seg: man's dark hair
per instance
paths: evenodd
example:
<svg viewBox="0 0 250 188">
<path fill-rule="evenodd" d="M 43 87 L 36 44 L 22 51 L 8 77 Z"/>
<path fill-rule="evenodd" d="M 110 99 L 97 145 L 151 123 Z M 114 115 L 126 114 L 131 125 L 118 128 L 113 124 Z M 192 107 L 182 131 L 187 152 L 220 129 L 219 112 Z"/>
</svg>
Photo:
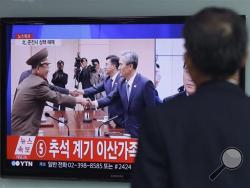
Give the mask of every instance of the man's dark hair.
<svg viewBox="0 0 250 188">
<path fill-rule="evenodd" d="M 88 62 L 87 58 L 83 57 L 84 58 L 81 58 L 80 62 L 84 62 L 82 61 Z"/>
<path fill-rule="evenodd" d="M 111 64 L 113 64 L 116 68 L 117 70 L 119 67 L 119 57 L 115 55 L 109 55 L 110 56 L 106 57 L 106 60 L 110 59 Z"/>
<path fill-rule="evenodd" d="M 56 63 L 59 64 L 63 64 L 64 66 L 64 61 L 60 60 Z"/>
<path fill-rule="evenodd" d="M 213 7 L 211 8 L 206 8 L 202 10 L 193 16 L 188 19 L 184 27 L 183 33 L 185 41 L 185 47 L 190 57 L 192 62 L 198 70 L 207 75 L 211 76 L 215 79 L 224 79 L 230 76 L 236 72 L 240 67 L 243 59 L 246 53 L 247 45 L 247 32 L 245 22 L 243 18 L 233 11 L 228 9 L 222 8 L 217 8 Z"/>
<path fill-rule="evenodd" d="M 91 61 L 93 66 L 96 62 L 97 63 L 99 64 L 99 60 L 97 59 L 92 59 Z"/>
</svg>

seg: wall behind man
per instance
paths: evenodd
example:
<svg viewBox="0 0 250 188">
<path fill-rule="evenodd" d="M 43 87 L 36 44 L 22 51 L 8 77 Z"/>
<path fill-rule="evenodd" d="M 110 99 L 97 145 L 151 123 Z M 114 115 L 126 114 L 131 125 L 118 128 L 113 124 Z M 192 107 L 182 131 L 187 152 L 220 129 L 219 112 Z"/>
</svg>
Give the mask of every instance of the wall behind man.
<svg viewBox="0 0 250 188">
<path fill-rule="evenodd" d="M 235 9 L 239 13 L 247 16 L 248 17 L 250 16 L 250 0 L 172 0 L 101 0 L 36 0 L 0 0 L 0 17 L 61 17 L 100 16 L 152 16 L 175 15 L 189 15 L 194 13 L 204 7 L 209 6 L 224 6 Z M 38 188 L 43 187 L 68 187 L 95 188 L 99 187 L 106 188 L 121 188 L 129 187 L 129 183 L 109 183 L 82 181 L 60 181 L 38 180 L 2 179 L 0 182 L 0 187 L 26 187 L 24 188 L 34 187 Z M 249 64 L 246 68 L 246 92 L 250 95 L 250 67 Z M 249 29 L 250 21 L 248 18 L 247 22 Z"/>
</svg>

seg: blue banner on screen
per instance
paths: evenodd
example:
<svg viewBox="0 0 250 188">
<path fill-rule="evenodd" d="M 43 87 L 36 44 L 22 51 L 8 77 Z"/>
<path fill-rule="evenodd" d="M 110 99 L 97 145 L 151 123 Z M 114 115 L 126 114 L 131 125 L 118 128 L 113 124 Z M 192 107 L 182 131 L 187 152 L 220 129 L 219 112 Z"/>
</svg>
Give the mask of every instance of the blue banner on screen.
<svg viewBox="0 0 250 188">
<path fill-rule="evenodd" d="M 35 39 L 115 39 L 120 38 L 120 39 L 151 38 L 182 38 L 182 30 L 183 24 L 125 24 L 127 25 L 121 24 L 97 24 L 99 25 L 93 24 L 95 25 L 14 25 L 12 32 L 12 38 L 15 39 L 17 34 L 27 33 L 31 33 Z"/>
</svg>

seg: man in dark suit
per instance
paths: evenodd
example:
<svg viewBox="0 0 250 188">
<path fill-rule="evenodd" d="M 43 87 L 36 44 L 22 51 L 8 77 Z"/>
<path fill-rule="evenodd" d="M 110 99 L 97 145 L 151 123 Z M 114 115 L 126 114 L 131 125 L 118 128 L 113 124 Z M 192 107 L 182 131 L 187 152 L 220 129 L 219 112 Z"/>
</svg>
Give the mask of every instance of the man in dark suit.
<svg viewBox="0 0 250 188">
<path fill-rule="evenodd" d="M 141 113 L 146 107 L 150 107 L 155 106 L 156 102 L 155 95 L 156 95 L 155 88 L 153 84 L 150 80 L 139 74 L 136 71 L 138 64 L 138 55 L 133 52 L 126 52 L 121 55 L 120 62 L 120 69 L 122 78 L 119 82 L 116 90 L 112 91 L 110 94 L 103 98 L 97 100 L 98 107 L 103 107 L 109 105 L 118 100 L 120 100 L 122 103 L 124 114 L 124 127 L 126 131 L 133 137 L 138 137 L 138 131 L 142 120 Z"/>
<path fill-rule="evenodd" d="M 88 97 L 104 91 L 106 92 L 106 95 L 108 95 L 113 91 L 117 89 L 117 87 L 118 83 L 121 78 L 120 74 L 118 70 L 119 66 L 119 57 L 118 57 L 114 55 L 111 55 L 106 58 L 106 74 L 108 75 L 104 80 L 104 82 L 92 87 L 84 89 L 83 91 L 78 91 L 79 94 L 83 94 L 85 96 L 83 97 Z M 109 106 L 108 109 L 109 118 L 111 118 L 117 115 L 118 115 L 118 118 L 114 119 L 114 123 L 116 124 L 116 127 L 122 128 L 124 123 L 123 110 L 122 104 L 120 100 L 117 100 Z"/>
<path fill-rule="evenodd" d="M 196 88 L 195 84 L 192 79 L 187 68 L 186 64 L 184 62 L 183 71 L 183 83 L 184 85 L 178 88 L 178 93 L 174 95 L 164 98 L 163 101 L 165 103 L 178 97 L 186 97 L 191 95 L 195 93 Z"/>
<path fill-rule="evenodd" d="M 58 70 L 53 74 L 51 82 L 56 86 L 63 88 L 65 88 L 66 85 L 68 81 L 68 74 L 64 73 L 63 69 L 64 67 L 64 62 L 61 60 L 60 59 L 57 63 L 57 66 Z M 60 104 L 60 109 L 61 111 L 65 111 L 65 106 L 61 105 Z M 54 109 L 58 109 L 59 111 L 59 106 L 58 104 L 54 104 Z"/>
<path fill-rule="evenodd" d="M 185 55 L 185 62 L 192 78 L 198 88 L 193 95 L 183 98 L 177 98 L 159 107 L 147 111 L 140 133 L 137 157 L 134 170 L 135 172 L 132 182 L 132 188 L 159 188 L 163 187 L 180 188 L 245 188 L 250 187 L 249 171 L 250 167 L 250 146 L 249 142 L 250 128 L 250 100 L 237 85 L 237 74 L 246 61 L 247 49 L 247 35 L 246 26 L 241 17 L 231 10 L 220 8 L 206 8 L 190 18 L 184 26 L 184 35 L 186 52 Z M 235 147 L 243 153 L 244 160 L 241 166 L 237 169 L 233 171 L 225 169 L 218 178 L 213 181 L 209 180 L 209 175 L 221 164 L 220 159 L 223 151 L 230 147 Z M 234 163 L 232 159 L 238 155 L 231 155 L 231 162 Z"/>
<path fill-rule="evenodd" d="M 98 59 L 97 60 L 96 58 L 91 60 L 92 65 L 90 77 L 90 81 L 92 86 L 95 86 L 103 83 L 106 76 L 105 71 L 104 69 L 100 67 L 100 63 Z M 96 100 L 97 99 L 98 99 L 106 95 L 103 94 L 105 93 L 101 93 L 101 92 L 99 93 L 94 95 Z"/>
<path fill-rule="evenodd" d="M 85 58 L 81 58 L 80 62 L 81 68 L 81 70 L 79 76 L 76 77 L 77 81 L 82 83 L 82 89 L 84 89 L 88 88 L 92 86 L 90 81 L 91 77 L 91 71 L 87 64 L 88 64 L 87 59 Z M 88 97 L 92 100 L 96 99 L 95 98 L 94 95 Z"/>
</svg>

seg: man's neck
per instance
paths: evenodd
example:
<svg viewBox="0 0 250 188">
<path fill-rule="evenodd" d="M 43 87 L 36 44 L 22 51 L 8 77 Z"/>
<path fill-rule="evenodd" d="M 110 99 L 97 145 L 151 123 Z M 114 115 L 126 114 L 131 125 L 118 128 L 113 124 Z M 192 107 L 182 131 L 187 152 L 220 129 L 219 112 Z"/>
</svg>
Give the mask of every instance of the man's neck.
<svg viewBox="0 0 250 188">
<path fill-rule="evenodd" d="M 212 80 L 212 77 L 207 75 L 205 75 L 199 71 L 196 71 L 194 70 L 191 75 L 192 79 L 197 87 L 198 87 L 204 83 L 208 82 L 208 81 Z"/>
<path fill-rule="evenodd" d="M 45 80 L 48 80 L 35 72 L 37 71 L 36 70 L 32 70 L 32 73 L 31 74 L 41 78 Z"/>
<path fill-rule="evenodd" d="M 112 77 L 119 71 L 113 71 L 112 74 L 111 72 L 109 76 Z"/>
<path fill-rule="evenodd" d="M 36 70 L 32 69 L 32 70 L 31 74 L 36 75 L 37 75 L 36 72 Z"/>
<path fill-rule="evenodd" d="M 128 75 L 130 76 L 127 76 L 126 80 L 129 81 L 136 73 L 136 71 L 134 70 L 131 72 L 132 73 Z"/>
</svg>

